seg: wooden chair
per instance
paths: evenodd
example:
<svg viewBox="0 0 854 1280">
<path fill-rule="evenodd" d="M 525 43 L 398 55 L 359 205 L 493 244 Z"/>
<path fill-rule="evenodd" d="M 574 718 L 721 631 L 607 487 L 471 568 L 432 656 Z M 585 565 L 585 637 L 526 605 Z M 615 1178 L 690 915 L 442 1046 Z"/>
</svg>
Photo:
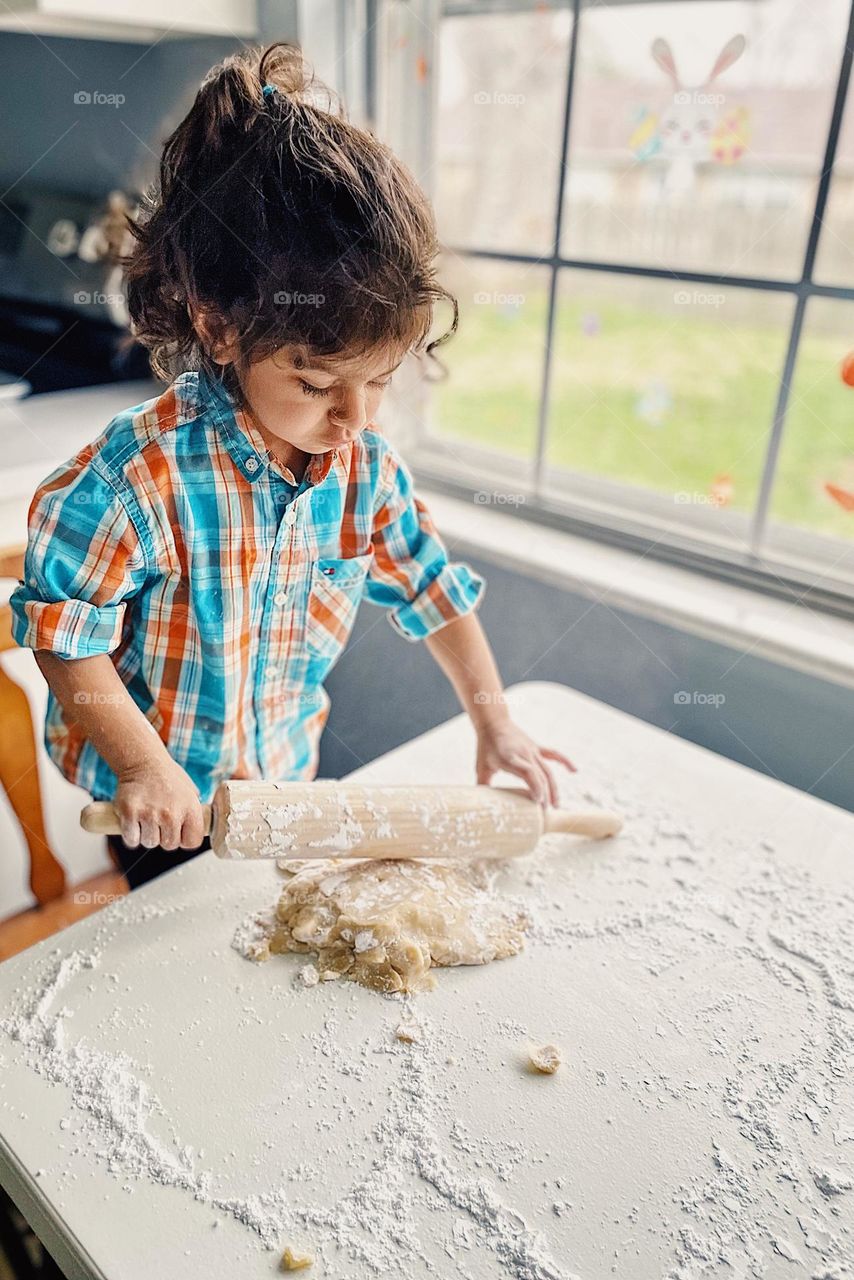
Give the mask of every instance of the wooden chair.
<svg viewBox="0 0 854 1280">
<path fill-rule="evenodd" d="M 47 841 L 37 759 L 35 732 L 29 702 L 25 692 L 8 674 L 0 663 L 0 782 L 20 825 L 29 853 L 30 867 L 29 884 L 38 905 L 0 922 L 0 957 L 1 961 L 97 910 L 115 897 L 128 893 L 127 881 L 118 871 L 104 873 L 68 889 L 64 870 Z M 22 579 L 24 547 L 0 550 L 0 577 Z M 12 614 L 8 602 L 0 605 L 0 653 L 16 647 L 11 628 Z"/>
</svg>

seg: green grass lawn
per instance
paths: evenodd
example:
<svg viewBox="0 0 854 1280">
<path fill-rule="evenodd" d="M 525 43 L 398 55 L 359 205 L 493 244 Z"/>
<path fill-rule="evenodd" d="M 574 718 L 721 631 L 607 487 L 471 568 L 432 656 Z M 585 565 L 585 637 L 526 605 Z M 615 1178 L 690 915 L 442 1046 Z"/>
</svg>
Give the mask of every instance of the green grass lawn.
<svg viewBox="0 0 854 1280">
<path fill-rule="evenodd" d="M 658 308 L 612 295 L 616 285 L 609 281 L 612 296 L 576 291 L 564 295 L 558 307 L 548 457 L 552 465 L 670 493 L 708 494 L 716 477 L 729 476 L 733 485 L 732 507 L 750 511 L 755 503 L 793 304 L 786 294 L 745 303 L 744 291 L 720 304 L 672 305 L 675 286 L 664 285 Z M 468 305 L 462 296 L 460 330 L 442 351 L 451 376 L 437 387 L 436 418 L 441 435 L 490 445 L 514 457 L 530 457 L 535 446 L 546 302 L 543 292 L 526 294 L 521 306 Z M 797 368 L 773 500 L 773 518 L 844 538 L 854 535 L 854 513 L 845 513 L 824 491 L 825 481 L 854 490 L 854 391 L 841 382 L 838 365 L 854 341 L 854 306 L 813 302 L 823 326 L 813 325 L 810 310 Z"/>
</svg>

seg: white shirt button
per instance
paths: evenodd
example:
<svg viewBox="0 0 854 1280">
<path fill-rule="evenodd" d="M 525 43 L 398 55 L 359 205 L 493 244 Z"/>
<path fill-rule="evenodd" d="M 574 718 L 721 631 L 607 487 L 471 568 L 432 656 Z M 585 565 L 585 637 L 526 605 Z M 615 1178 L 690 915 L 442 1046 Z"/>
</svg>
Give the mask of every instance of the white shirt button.
<svg viewBox="0 0 854 1280">
<path fill-rule="evenodd" d="M 259 464 L 257 457 L 250 455 L 247 458 L 245 463 L 247 470 L 254 472 L 257 468 Z"/>
<path fill-rule="evenodd" d="M 279 673 L 279 668 L 275 666 L 267 666 L 265 672 L 266 675 L 271 678 L 275 678 Z"/>
<path fill-rule="evenodd" d="M 274 602 L 277 606 L 281 606 L 285 604 L 288 598 L 288 590 L 282 590 L 277 593 L 274 598 Z"/>
<path fill-rule="evenodd" d="M 292 503 L 286 510 L 284 518 L 286 524 L 290 526 L 295 525 L 297 518 L 297 512 L 295 507 Z"/>
</svg>

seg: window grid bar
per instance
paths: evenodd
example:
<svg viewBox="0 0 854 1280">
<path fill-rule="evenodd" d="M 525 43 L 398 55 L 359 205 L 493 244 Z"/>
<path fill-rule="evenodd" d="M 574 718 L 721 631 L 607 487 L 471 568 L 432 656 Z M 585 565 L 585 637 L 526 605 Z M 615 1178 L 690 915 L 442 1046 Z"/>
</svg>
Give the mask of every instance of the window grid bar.
<svg viewBox="0 0 854 1280">
<path fill-rule="evenodd" d="M 777 292 L 834 298 L 844 300 L 854 300 L 854 286 L 825 285 L 809 280 L 791 280 L 722 274 L 709 272 L 653 267 L 636 264 L 614 263 L 542 254 L 473 248 L 461 246 L 447 246 L 448 250 L 458 256 L 503 261 L 514 263 L 637 276 L 668 280 L 678 283 L 694 283 Z"/>
<path fill-rule="evenodd" d="M 555 211 L 553 248 L 551 264 L 538 418 L 536 451 L 534 462 L 534 491 L 538 496 L 542 489 L 549 418 L 554 341 L 554 333 L 559 275 L 558 261 L 560 252 L 569 150 L 570 129 L 580 22 L 581 0 L 573 0 L 572 22 L 568 54 L 566 87 L 561 140 L 560 163 Z"/>
<path fill-rule="evenodd" d="M 852 0 L 847 31 L 827 140 L 816 196 L 816 200 L 805 251 L 801 282 L 802 287 L 798 294 L 765 460 L 751 536 L 751 553 L 758 557 L 764 540 L 789 402 L 791 385 L 797 360 L 805 315 L 808 293 L 812 280 L 820 233 L 828 198 L 851 72 L 854 35 L 854 0 Z"/>
<path fill-rule="evenodd" d="M 689 531 L 676 540 L 659 537 L 640 521 L 617 517 L 605 523 L 560 498 L 547 496 L 534 503 L 506 506 L 502 513 L 508 518 L 536 524 L 696 572 L 799 605 L 804 605 L 854 622 L 854 601 L 846 580 L 836 579 L 828 572 L 814 573 L 785 561 L 766 558 L 757 563 L 746 551 L 727 552 L 698 539 Z M 442 494 L 471 502 L 477 491 L 476 485 L 459 478 L 449 469 L 432 465 L 429 460 L 419 459 L 416 465 L 419 483 Z"/>
<path fill-rule="evenodd" d="M 364 85 L 366 117 L 372 129 L 377 130 L 377 99 L 378 95 L 377 72 L 378 11 L 377 6 L 378 0 L 365 0 L 365 21 L 366 37 L 364 43 Z"/>
</svg>

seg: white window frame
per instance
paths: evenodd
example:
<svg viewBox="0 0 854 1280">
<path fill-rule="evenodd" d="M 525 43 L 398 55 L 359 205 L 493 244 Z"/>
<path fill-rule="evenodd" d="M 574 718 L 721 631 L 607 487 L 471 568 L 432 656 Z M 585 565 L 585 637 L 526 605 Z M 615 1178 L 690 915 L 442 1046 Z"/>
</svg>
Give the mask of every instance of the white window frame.
<svg viewBox="0 0 854 1280">
<path fill-rule="evenodd" d="M 583 0 L 552 0 L 572 12 L 563 107 L 560 168 L 551 250 L 545 255 L 448 245 L 462 259 L 543 267 L 549 271 L 548 303 L 535 453 L 528 463 L 512 460 L 514 488 L 525 500 L 505 507 L 508 514 L 635 551 L 845 617 L 854 618 L 854 543 L 775 524 L 773 546 L 768 539 L 770 506 L 807 304 L 812 297 L 854 300 L 854 289 L 819 284 L 813 275 L 851 74 L 854 39 L 854 0 L 851 6 L 820 173 L 799 277 L 788 279 L 720 274 L 570 258 L 561 253 L 571 117 L 579 42 L 583 37 Z M 675 521 L 672 501 L 653 492 L 566 472 L 560 498 L 544 484 L 556 313 L 561 272 L 572 270 L 781 293 L 794 302 L 757 499 L 751 514 L 728 513 L 731 532 L 741 526 L 742 538 L 721 539 L 707 512 L 691 511 L 689 520 Z M 438 65 L 439 23 L 463 16 L 534 10 L 537 0 L 367 0 L 371 44 L 368 103 L 378 131 L 406 161 L 431 195 L 438 73 L 417 84 L 411 73 L 412 48 L 419 43 L 433 69 Z M 455 439 L 453 461 L 438 439 L 422 429 L 413 442 L 412 463 L 419 482 L 470 501 L 492 481 L 507 487 L 508 457 Z M 423 398 L 419 415 L 423 424 L 427 420 Z M 394 52 L 405 46 L 405 59 Z"/>
</svg>

